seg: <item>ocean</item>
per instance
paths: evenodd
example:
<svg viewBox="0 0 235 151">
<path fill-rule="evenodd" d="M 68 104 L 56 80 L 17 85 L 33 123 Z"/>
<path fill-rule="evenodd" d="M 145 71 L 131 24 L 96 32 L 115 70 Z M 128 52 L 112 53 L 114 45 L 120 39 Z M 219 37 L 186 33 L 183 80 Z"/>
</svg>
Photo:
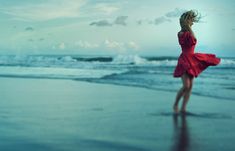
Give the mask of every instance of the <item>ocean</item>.
<svg viewBox="0 0 235 151">
<path fill-rule="evenodd" d="M 0 55 L 0 76 L 3 77 L 37 78 L 62 79 L 66 79 L 91 82 L 96 83 L 101 83 L 117 85 L 122 85 L 136 87 L 143 87 L 149 89 L 176 92 L 182 85 L 181 78 L 173 78 L 174 69 L 177 63 L 177 57 L 146 57 L 135 55 L 100 56 L 87 56 L 65 55 Z M 208 68 L 196 78 L 194 79 L 194 83 L 192 93 L 196 95 L 211 97 L 218 99 L 223 99 L 235 101 L 235 58 L 222 58 L 221 63 L 217 66 L 212 66 Z"/>
</svg>

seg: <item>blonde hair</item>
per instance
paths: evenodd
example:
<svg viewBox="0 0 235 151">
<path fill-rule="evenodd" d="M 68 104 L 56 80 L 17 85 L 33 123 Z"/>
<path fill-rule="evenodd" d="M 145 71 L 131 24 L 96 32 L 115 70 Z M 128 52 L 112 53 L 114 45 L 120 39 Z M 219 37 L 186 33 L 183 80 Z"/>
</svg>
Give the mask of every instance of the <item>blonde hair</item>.
<svg viewBox="0 0 235 151">
<path fill-rule="evenodd" d="M 187 21 L 191 19 L 193 22 L 199 22 L 199 21 L 201 17 L 201 16 L 198 12 L 194 10 L 189 10 L 191 11 L 187 11 L 182 14 L 179 20 L 180 21 L 180 25 L 182 30 L 187 30 L 186 25 L 187 25 Z"/>
</svg>

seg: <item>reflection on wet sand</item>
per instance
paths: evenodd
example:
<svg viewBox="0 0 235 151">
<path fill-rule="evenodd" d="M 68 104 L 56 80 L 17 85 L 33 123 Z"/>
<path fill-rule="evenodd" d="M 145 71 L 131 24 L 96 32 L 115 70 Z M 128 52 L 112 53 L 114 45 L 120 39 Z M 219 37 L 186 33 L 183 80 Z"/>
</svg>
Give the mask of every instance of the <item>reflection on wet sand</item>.
<svg viewBox="0 0 235 151">
<path fill-rule="evenodd" d="M 173 115 L 174 131 L 174 135 L 173 139 L 174 145 L 173 143 L 172 151 L 190 151 L 190 132 L 188 128 L 187 122 L 187 118 L 186 114 L 182 114 L 178 115 L 174 114 L 176 115 Z"/>
</svg>

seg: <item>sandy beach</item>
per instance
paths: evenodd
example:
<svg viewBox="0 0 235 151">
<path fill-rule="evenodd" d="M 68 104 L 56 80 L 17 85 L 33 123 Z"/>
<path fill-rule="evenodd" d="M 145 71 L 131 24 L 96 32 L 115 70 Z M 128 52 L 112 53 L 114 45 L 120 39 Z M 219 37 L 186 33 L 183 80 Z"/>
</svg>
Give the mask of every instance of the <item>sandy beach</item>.
<svg viewBox="0 0 235 151">
<path fill-rule="evenodd" d="M 73 80 L 33 79 L 27 78 L 6 78 L 2 77 L 0 80 L 1 85 L 0 90 L 1 99 L 0 104 L 0 147 L 2 151 L 213 151 L 233 151 L 235 148 L 235 134 L 233 130 L 235 126 L 235 112 L 234 110 L 235 102 L 232 101 L 192 95 L 188 107 L 190 113 L 185 116 L 179 115 L 174 115 L 172 111 L 172 104 L 175 97 L 175 93 L 132 87 L 90 83 Z"/>
</svg>

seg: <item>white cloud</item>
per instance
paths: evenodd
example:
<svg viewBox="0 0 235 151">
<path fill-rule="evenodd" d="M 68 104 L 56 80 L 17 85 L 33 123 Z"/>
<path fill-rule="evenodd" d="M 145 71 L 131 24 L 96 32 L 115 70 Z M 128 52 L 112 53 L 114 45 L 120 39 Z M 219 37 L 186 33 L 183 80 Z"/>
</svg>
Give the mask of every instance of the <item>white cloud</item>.
<svg viewBox="0 0 235 151">
<path fill-rule="evenodd" d="M 61 43 L 60 43 L 58 47 L 60 48 L 58 49 L 65 49 L 65 47 L 66 47 L 64 42 L 63 42 Z"/>
<path fill-rule="evenodd" d="M 106 39 L 104 43 L 106 48 L 118 50 L 124 51 L 126 50 L 130 51 L 128 50 L 138 50 L 139 48 L 138 44 L 136 44 L 136 43 L 132 41 L 128 42 L 122 42 L 107 40 Z"/>
<path fill-rule="evenodd" d="M 107 48 L 115 49 L 120 50 L 125 50 L 124 43 L 115 41 L 105 40 L 105 42 L 104 43 Z"/>
<path fill-rule="evenodd" d="M 52 0 L 42 3 L 35 3 L 33 4 L 13 6 L 4 8 L 0 8 L 1 12 L 6 14 L 11 15 L 16 19 L 28 21 L 45 21 L 58 18 L 65 18 L 78 17 L 80 13 L 80 7 L 85 4 L 86 0 L 68 0 L 70 1 L 64 0 Z"/>
<path fill-rule="evenodd" d="M 87 41 L 77 41 L 79 42 L 75 42 L 75 46 L 78 46 L 84 48 L 98 48 L 99 46 L 99 45 L 95 43 L 91 43 Z"/>
<path fill-rule="evenodd" d="M 112 4 L 111 6 L 111 4 L 101 3 L 99 5 L 98 3 L 95 7 L 96 10 L 100 12 L 104 13 L 108 15 L 113 13 L 119 10 L 120 8 L 117 6 Z"/>
<path fill-rule="evenodd" d="M 131 41 L 128 43 L 129 47 L 130 48 L 136 50 L 140 49 L 139 48 L 138 44 L 134 43 L 136 42 Z"/>
</svg>

